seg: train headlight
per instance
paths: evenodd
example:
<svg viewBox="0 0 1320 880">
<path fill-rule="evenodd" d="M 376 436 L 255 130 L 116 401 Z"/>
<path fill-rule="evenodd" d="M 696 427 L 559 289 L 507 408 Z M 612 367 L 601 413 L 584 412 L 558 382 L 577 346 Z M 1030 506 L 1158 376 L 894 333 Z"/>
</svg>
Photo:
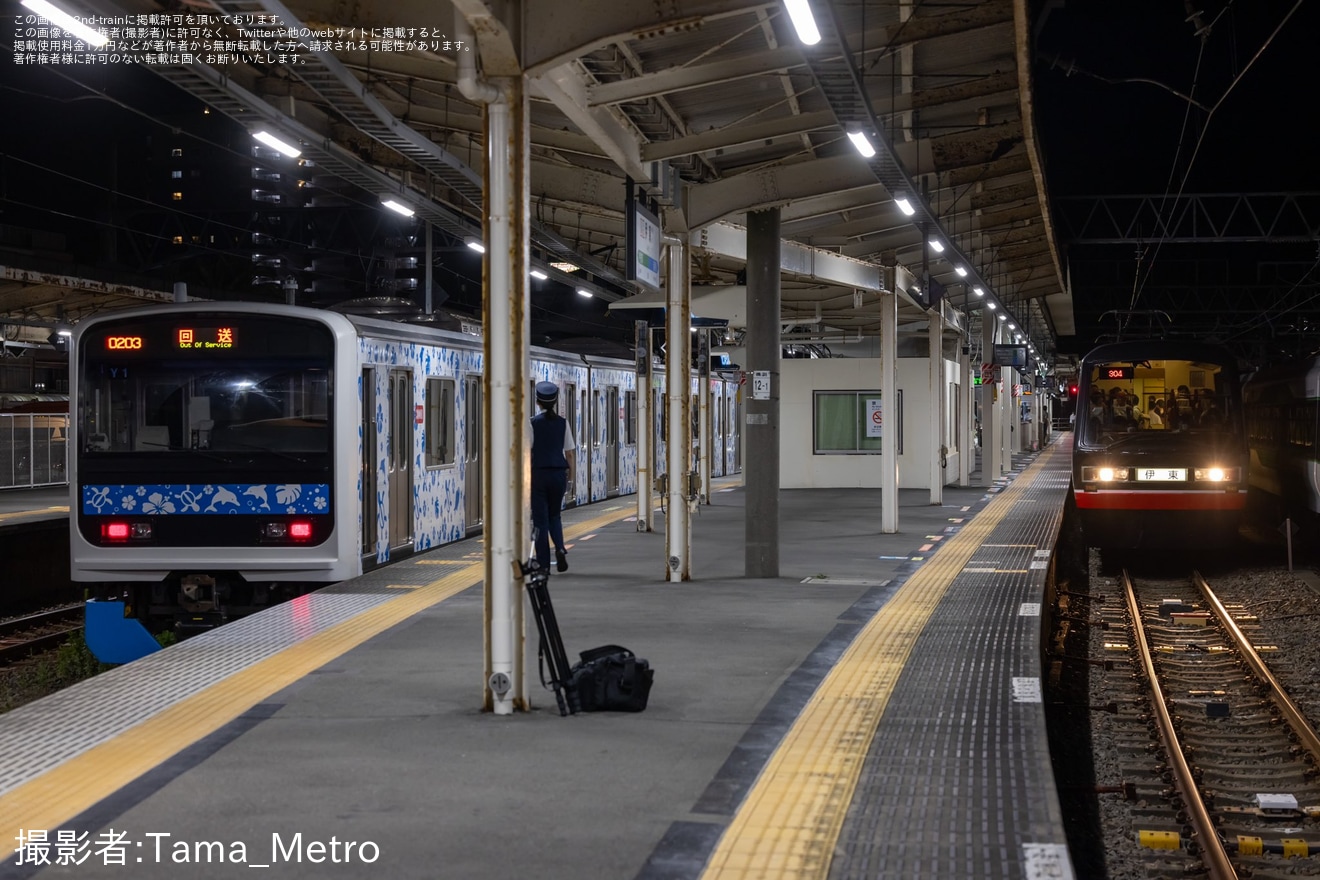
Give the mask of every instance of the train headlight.
<svg viewBox="0 0 1320 880">
<path fill-rule="evenodd" d="M 1211 467 L 1193 469 L 1194 481 L 1219 483 L 1222 482 L 1238 482 L 1240 478 L 1240 468 L 1235 468 Z"/>
<path fill-rule="evenodd" d="M 1118 482 L 1127 481 L 1129 476 L 1129 469 L 1125 467 L 1093 466 L 1082 467 L 1082 479 L 1086 482 Z"/>
</svg>

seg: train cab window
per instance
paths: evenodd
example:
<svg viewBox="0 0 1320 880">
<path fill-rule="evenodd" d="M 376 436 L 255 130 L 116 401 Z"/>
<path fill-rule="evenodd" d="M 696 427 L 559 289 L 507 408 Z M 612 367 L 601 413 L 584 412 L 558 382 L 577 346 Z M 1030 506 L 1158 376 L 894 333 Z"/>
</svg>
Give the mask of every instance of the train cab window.
<svg viewBox="0 0 1320 880">
<path fill-rule="evenodd" d="M 1086 400 L 1080 403 L 1079 438 L 1083 443 L 1107 445 L 1128 434 L 1187 433 L 1213 433 L 1234 430 L 1241 418 L 1236 383 L 1221 365 L 1182 360 L 1162 360 L 1095 364 L 1086 381 Z"/>
<path fill-rule="evenodd" d="M 426 384 L 425 415 L 426 467 L 440 467 L 454 464 L 456 447 L 455 408 L 455 380 L 446 378 L 429 377 Z"/>
</svg>

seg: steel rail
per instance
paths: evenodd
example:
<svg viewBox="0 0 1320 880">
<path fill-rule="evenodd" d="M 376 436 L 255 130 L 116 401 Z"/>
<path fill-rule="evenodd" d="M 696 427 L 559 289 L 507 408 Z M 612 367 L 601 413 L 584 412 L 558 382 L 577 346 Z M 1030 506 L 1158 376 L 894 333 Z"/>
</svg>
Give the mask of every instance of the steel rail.
<svg viewBox="0 0 1320 880">
<path fill-rule="evenodd" d="M 1124 569 L 1121 574 L 1127 605 L 1142 666 L 1152 693 L 1151 700 L 1159 733 L 1172 769 L 1174 786 L 1182 797 L 1210 880 L 1237 880 L 1238 876 L 1198 790 L 1195 779 L 1179 742 L 1162 688 L 1159 683 L 1141 616 L 1141 611 L 1129 573 Z"/>
<path fill-rule="evenodd" d="M 32 628 L 61 622 L 68 617 L 77 616 L 81 617 L 84 607 L 83 603 L 77 603 L 16 618 L 0 621 L 0 637 Z"/>
<path fill-rule="evenodd" d="M 81 629 L 80 625 L 70 627 L 61 631 L 40 635 L 10 644 L 0 644 L 0 665 L 17 660 L 21 660 L 36 654 L 59 647 L 69 635 Z"/>
<path fill-rule="evenodd" d="M 1300 709 L 1273 675 L 1254 647 L 1248 640 L 1209 585 L 1198 571 L 1193 571 L 1193 580 L 1221 622 L 1225 630 L 1262 684 L 1269 688 L 1270 696 L 1300 742 L 1316 760 L 1320 763 L 1320 738 Z"/>
</svg>

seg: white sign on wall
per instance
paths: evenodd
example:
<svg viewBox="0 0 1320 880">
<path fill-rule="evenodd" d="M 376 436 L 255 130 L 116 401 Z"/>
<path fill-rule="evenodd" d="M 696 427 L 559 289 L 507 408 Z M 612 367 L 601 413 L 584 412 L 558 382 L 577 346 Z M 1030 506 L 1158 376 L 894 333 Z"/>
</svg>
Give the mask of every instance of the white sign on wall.
<svg viewBox="0 0 1320 880">
<path fill-rule="evenodd" d="M 878 398 L 866 398 L 866 438 L 882 438 L 882 400 Z"/>
<path fill-rule="evenodd" d="M 756 400 L 769 400 L 771 391 L 770 380 L 770 371 L 759 371 L 753 371 L 752 388 L 752 398 Z"/>
</svg>

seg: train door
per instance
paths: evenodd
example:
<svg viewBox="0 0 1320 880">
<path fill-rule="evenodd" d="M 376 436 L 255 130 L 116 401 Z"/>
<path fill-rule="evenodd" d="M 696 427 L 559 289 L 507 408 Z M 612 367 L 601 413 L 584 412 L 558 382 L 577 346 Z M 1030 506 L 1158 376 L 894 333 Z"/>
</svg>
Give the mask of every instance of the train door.
<svg viewBox="0 0 1320 880">
<path fill-rule="evenodd" d="M 725 476 L 725 459 L 723 390 L 724 386 L 722 382 L 711 382 L 711 398 L 709 406 L 712 439 L 711 476 Z"/>
<path fill-rule="evenodd" d="M 667 449 L 665 423 L 665 397 L 662 388 L 653 388 L 652 393 L 652 405 L 654 440 L 653 447 L 653 474 L 658 477 L 667 471 Z"/>
<path fill-rule="evenodd" d="M 391 550 L 411 546 L 413 535 L 413 447 L 414 425 L 414 394 L 411 372 L 401 369 L 391 369 L 389 375 L 389 416 L 387 450 L 387 477 L 389 481 L 389 514 L 388 535 Z"/>
<path fill-rule="evenodd" d="M 590 411 L 588 403 L 588 392 L 585 388 L 579 392 L 579 411 L 581 422 L 574 425 L 576 433 L 575 438 L 578 447 L 576 469 L 581 476 L 576 478 L 583 483 L 584 495 L 588 504 L 593 500 L 593 470 L 592 445 L 589 434 L 590 428 Z"/>
<path fill-rule="evenodd" d="M 364 368 L 362 372 L 362 471 L 361 524 L 362 532 L 361 549 L 363 561 L 374 562 L 377 552 L 378 518 L 377 495 L 377 474 L 375 456 L 377 441 L 375 372 L 373 368 Z"/>
<path fill-rule="evenodd" d="M 733 445 L 733 473 L 741 473 L 741 421 L 740 410 L 741 386 L 729 397 L 729 422 Z"/>
<path fill-rule="evenodd" d="M 619 390 L 617 386 L 608 386 L 606 390 L 604 418 L 604 449 L 606 472 L 606 496 L 616 496 L 619 492 L 619 454 L 620 450 L 619 423 Z"/>
<path fill-rule="evenodd" d="M 595 479 L 595 472 L 594 467 L 598 459 L 603 461 L 604 450 L 603 435 L 603 414 L 604 398 L 601 390 L 594 388 L 591 392 L 590 424 L 591 440 L 589 445 L 591 449 L 592 478 Z M 596 500 L 595 491 L 601 488 L 593 484 L 591 500 Z"/>
<path fill-rule="evenodd" d="M 565 410 L 562 414 L 568 424 L 568 429 L 574 432 L 576 442 L 577 425 L 577 386 L 573 383 L 565 383 L 564 390 L 564 396 Z M 568 507 L 576 504 L 578 473 L 574 473 L 574 469 L 570 469 L 569 478 L 565 494 L 565 502 Z M 577 471 L 580 472 L 582 462 L 579 459 Z"/>
<path fill-rule="evenodd" d="M 464 482 L 466 529 L 470 533 L 483 523 L 481 452 L 483 443 L 482 432 L 483 395 L 482 379 L 479 375 L 468 375 L 465 379 L 464 429 L 465 433 L 465 475 Z"/>
</svg>

